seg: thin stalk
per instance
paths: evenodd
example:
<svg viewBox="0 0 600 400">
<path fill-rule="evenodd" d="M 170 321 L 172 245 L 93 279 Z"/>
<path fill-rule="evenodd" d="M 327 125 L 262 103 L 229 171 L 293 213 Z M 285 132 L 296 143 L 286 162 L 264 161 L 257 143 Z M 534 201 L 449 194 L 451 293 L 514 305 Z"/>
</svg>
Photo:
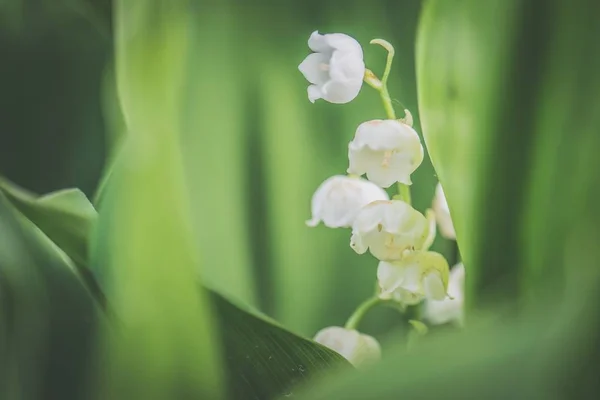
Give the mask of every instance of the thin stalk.
<svg viewBox="0 0 600 400">
<path fill-rule="evenodd" d="M 352 329 L 356 329 L 363 318 L 369 310 L 385 301 L 376 296 L 375 296 L 368 299 L 358 306 L 357 308 L 347 321 L 344 328 L 351 330 Z"/>
</svg>

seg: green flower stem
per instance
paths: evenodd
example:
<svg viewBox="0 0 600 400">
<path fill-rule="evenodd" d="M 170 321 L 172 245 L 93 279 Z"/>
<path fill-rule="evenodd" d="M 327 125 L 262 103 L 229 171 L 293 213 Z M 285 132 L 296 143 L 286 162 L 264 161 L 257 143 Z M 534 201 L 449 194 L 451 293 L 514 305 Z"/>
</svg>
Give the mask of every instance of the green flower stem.
<svg viewBox="0 0 600 400">
<path fill-rule="evenodd" d="M 351 330 L 352 329 L 356 329 L 363 318 L 369 310 L 378 305 L 385 302 L 385 301 L 376 296 L 368 299 L 358 306 L 357 308 L 347 321 L 344 328 Z"/>
<path fill-rule="evenodd" d="M 386 113 L 388 119 L 396 119 L 396 115 L 392 103 L 386 84 L 383 84 L 383 85 L 380 91 L 380 94 Z"/>
<path fill-rule="evenodd" d="M 381 86 L 378 88 L 386 114 L 388 119 L 396 119 L 396 115 L 393 107 L 391 98 L 388 91 L 387 83 L 391 69 L 392 64 L 395 53 L 393 46 L 388 42 L 382 39 L 374 39 L 369 43 L 373 44 L 377 44 L 385 48 L 388 52 L 385 69 L 381 81 Z"/>
</svg>

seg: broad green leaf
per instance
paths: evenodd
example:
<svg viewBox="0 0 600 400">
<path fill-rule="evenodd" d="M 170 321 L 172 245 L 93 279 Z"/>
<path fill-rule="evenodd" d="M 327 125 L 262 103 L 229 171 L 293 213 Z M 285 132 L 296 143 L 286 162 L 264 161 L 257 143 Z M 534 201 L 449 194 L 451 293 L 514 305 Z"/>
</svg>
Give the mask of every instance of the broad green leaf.
<svg viewBox="0 0 600 400">
<path fill-rule="evenodd" d="M 452 1 L 448 2 L 431 1 L 424 7 L 417 46 L 417 74 L 419 89 L 419 104 L 424 137 L 433 164 L 444 188 L 456 229 L 462 256 L 468 268 L 468 285 L 473 293 L 476 287 L 482 288 L 483 274 L 498 275 L 517 261 L 509 258 L 506 251 L 502 259 L 490 253 L 483 255 L 485 246 L 492 246 L 482 234 L 481 230 L 492 231 L 496 228 L 489 224 L 492 216 L 487 210 L 500 205 L 488 203 L 492 194 L 506 193 L 504 204 L 510 206 L 509 199 L 518 195 L 517 186 L 524 154 L 516 154 L 525 148 L 524 134 L 509 136 L 505 130 L 519 131 L 513 125 L 516 114 L 509 114 L 501 102 L 506 98 L 505 91 L 514 75 L 510 65 L 513 55 L 510 51 L 516 40 L 521 11 L 518 6 L 519 1 L 510 0 L 492 6 L 487 2 Z M 499 141 L 508 141 L 507 137 L 515 137 L 512 149 L 499 149 Z M 506 173 L 492 175 L 494 165 L 501 166 Z M 497 213 L 498 221 L 507 221 L 505 214 Z M 502 29 L 498 29 L 493 21 L 501 21 Z M 514 293 L 516 283 L 513 279 L 510 291 Z M 485 268 L 476 268 L 485 259 Z"/>
<path fill-rule="evenodd" d="M 114 169 L 110 184 L 103 195 L 94 247 L 94 267 L 114 314 L 113 328 L 101 333 L 102 363 L 98 371 L 97 387 L 94 393 L 99 398 L 223 398 L 222 370 L 214 320 L 207 297 L 197 290 L 199 263 L 194 244 L 195 240 L 190 223 L 189 197 L 186 190 L 180 143 L 182 135 L 181 111 L 183 76 L 189 51 L 190 16 L 187 1 L 119 1 L 115 2 L 116 28 L 116 76 L 118 92 L 128 133 L 124 149 Z"/>
<path fill-rule="evenodd" d="M 88 256 L 89 237 L 97 218 L 96 211 L 85 195 L 79 189 L 66 189 L 39 196 L 33 194 L 1 177 L 0 178 L 0 190 L 6 197 L 21 213 L 41 230 L 75 265 L 82 280 L 100 303 L 100 305 L 105 306 L 105 299 L 89 269 Z"/>
<path fill-rule="evenodd" d="M 92 296 L 86 289 L 71 261 L 63 252 L 10 202 L 4 191 L 0 192 L 0 398 L 7 399 L 33 400 L 43 398 L 80 399 L 85 397 L 93 360 L 93 341 L 95 330 L 99 327 L 103 317 Z M 59 225 L 53 222 L 51 231 L 56 232 Z M 65 218 L 65 226 L 73 227 L 72 222 Z"/>
<path fill-rule="evenodd" d="M 319 381 L 333 372 L 352 368 L 344 358 L 335 352 L 312 341 L 293 334 L 271 320 L 233 304 L 215 292 L 211 292 L 222 334 L 222 341 L 226 359 L 229 395 L 233 399 L 274 399 L 283 396 L 290 397 L 299 387 Z"/>
<path fill-rule="evenodd" d="M 593 47 L 593 34 L 598 28 L 586 11 L 592 1 L 581 0 L 569 5 L 559 1 L 526 3 L 513 0 L 499 3 L 460 1 L 450 2 L 430 1 L 423 15 L 418 46 L 419 103 L 426 143 L 447 196 L 467 270 L 468 304 L 492 301 L 502 294 L 506 300 L 532 292 L 552 279 L 555 290 L 559 290 L 563 278 L 559 268 L 548 274 L 548 266 L 563 258 L 568 237 L 580 219 L 589 195 L 583 188 L 596 186 L 598 164 L 590 150 L 598 146 L 599 118 L 584 104 L 596 104 L 599 81 L 595 72 L 600 62 L 598 54 L 587 54 L 586 49 Z M 546 11 L 540 15 L 537 6 Z"/>
<path fill-rule="evenodd" d="M 96 211 L 87 198 L 82 192 L 76 189 L 67 189 L 40 196 L 35 195 L 0 177 L 0 189 L 13 204 L 75 262 L 78 267 L 86 266 L 87 258 L 88 236 L 96 220 Z"/>
</svg>

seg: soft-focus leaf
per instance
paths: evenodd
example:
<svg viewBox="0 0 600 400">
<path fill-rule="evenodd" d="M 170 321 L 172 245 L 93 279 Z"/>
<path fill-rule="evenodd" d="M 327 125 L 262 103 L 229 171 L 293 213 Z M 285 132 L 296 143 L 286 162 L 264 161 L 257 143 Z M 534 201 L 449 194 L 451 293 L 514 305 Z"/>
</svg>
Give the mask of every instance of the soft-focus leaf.
<svg viewBox="0 0 600 400">
<path fill-rule="evenodd" d="M 42 398 L 81 399 L 86 395 L 88 379 L 93 360 L 92 344 L 95 330 L 102 317 L 91 294 L 79 279 L 70 259 L 46 236 L 11 204 L 4 192 L 0 192 L 0 398 L 25 400 Z M 53 223 L 53 233 L 60 226 Z M 67 219 L 66 224 L 73 227 Z"/>
<path fill-rule="evenodd" d="M 93 391 L 98 398 L 222 398 L 221 378 L 222 374 L 215 325 L 208 298 L 197 290 L 199 265 L 194 244 L 195 240 L 190 224 L 189 200 L 185 186 L 181 149 L 182 126 L 181 117 L 183 74 L 189 50 L 189 3 L 185 1 L 147 1 L 119 1 L 115 2 L 116 50 L 116 76 L 118 92 L 127 128 L 127 139 L 103 196 L 94 244 L 93 266 L 114 313 L 113 328 L 102 332 L 102 365 L 98 371 L 97 388 Z"/>
<path fill-rule="evenodd" d="M 418 46 L 418 73 L 420 109 L 427 146 L 446 192 L 467 272 L 467 304 L 494 301 L 502 295 L 505 300 L 534 293 L 551 281 L 553 290 L 560 291 L 565 277 L 559 262 L 565 255 L 565 244 L 579 222 L 588 218 L 584 213 L 587 202 L 595 197 L 584 188 L 597 188 L 598 161 L 593 150 L 599 146 L 599 118 L 590 105 L 598 103 L 600 56 L 594 49 L 599 26 L 588 13 L 594 1 L 582 0 L 573 2 L 508 0 L 503 2 L 429 1 L 423 15 Z M 557 265 L 548 273 L 552 264 Z"/>
<path fill-rule="evenodd" d="M 88 236 L 97 217 L 96 211 L 87 198 L 82 192 L 76 189 L 68 189 L 40 196 L 35 195 L 0 177 L 0 189 L 13 204 L 21 212 L 41 230 L 80 267 L 87 266 L 87 258 Z"/>
<path fill-rule="evenodd" d="M 77 189 L 67 189 L 39 196 L 35 195 L 0 177 L 0 192 L 4 193 L 6 197 L 17 209 L 43 232 L 56 246 L 62 250 L 75 265 L 82 280 L 100 303 L 100 305 L 105 306 L 105 299 L 89 269 L 88 251 L 89 237 L 97 218 L 97 212 L 84 194 Z"/>
<path fill-rule="evenodd" d="M 502 260 L 493 254 L 481 255 L 488 238 L 481 231 L 500 232 L 489 222 L 496 215 L 499 221 L 509 221 L 506 214 L 515 212 L 510 199 L 518 194 L 508 186 L 511 179 L 516 189 L 521 173 L 518 165 L 525 160 L 518 152 L 527 148 L 523 138 L 529 135 L 525 132 L 517 136 L 520 128 L 513 125 L 514 115 L 507 114 L 501 102 L 506 99 L 506 88 L 511 86 L 508 80 L 515 78 L 509 62 L 518 55 L 510 52 L 518 34 L 520 16 L 519 1 L 509 0 L 501 3 L 458 1 L 443 2 L 431 1 L 424 7 L 417 48 L 417 74 L 419 89 L 419 104 L 424 137 L 431 159 L 446 193 L 463 258 L 468 268 L 468 287 L 478 287 L 479 273 L 502 275 L 501 270 L 511 268 L 519 261 L 507 257 L 514 252 L 505 252 Z M 504 213 L 486 211 L 499 203 L 490 204 L 488 198 L 503 198 Z M 511 149 L 497 148 L 497 141 L 515 137 L 514 145 Z M 502 165 L 502 173 L 491 176 L 493 165 Z M 476 268 L 484 257 L 489 262 L 484 268 Z M 534 35 L 528 35 L 520 41 L 531 41 Z M 505 236 L 505 243 L 516 236 Z M 514 279 L 511 288 L 504 287 L 514 293 Z M 511 244 L 507 248 L 514 249 L 515 244 Z M 504 28 L 498 29 L 497 22 Z"/>
</svg>

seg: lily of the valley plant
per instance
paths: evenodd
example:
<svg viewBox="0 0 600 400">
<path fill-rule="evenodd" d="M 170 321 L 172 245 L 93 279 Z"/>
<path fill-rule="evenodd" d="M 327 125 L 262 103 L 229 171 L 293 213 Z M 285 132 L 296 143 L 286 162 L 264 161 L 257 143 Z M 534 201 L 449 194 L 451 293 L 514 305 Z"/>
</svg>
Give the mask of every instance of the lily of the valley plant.
<svg viewBox="0 0 600 400">
<path fill-rule="evenodd" d="M 309 36 L 308 45 L 313 53 L 307 56 L 298 67 L 309 83 L 308 98 L 313 103 L 319 99 L 338 104 L 350 102 L 358 95 L 364 82 L 379 92 L 387 116 L 386 120 L 376 119 L 360 123 L 348 147 L 348 175 L 337 175 L 327 178 L 318 188 L 312 198 L 312 218 L 306 222 L 308 226 L 314 227 L 321 223 L 330 228 L 351 228 L 350 247 L 360 254 L 369 253 L 379 261 L 374 277 L 378 282 L 376 294 L 358 306 L 344 327 L 326 327 L 315 335 L 316 341 L 338 352 L 356 366 L 365 365 L 380 359 L 381 349 L 376 339 L 356 330 L 363 316 L 377 304 L 393 304 L 398 311 L 424 303 L 423 319 L 431 324 L 454 323 L 463 324 L 464 268 L 461 264 L 454 267 L 451 273 L 447 260 L 440 254 L 429 250 L 436 234 L 436 221 L 442 236 L 455 240 L 454 229 L 442 187 L 438 184 L 432 207 L 423 214 L 412 207 L 410 193 L 411 175 L 423 162 L 424 150 L 419 136 L 412 126 L 412 118 L 409 110 L 404 110 L 404 118 L 397 119 L 388 90 L 387 83 L 395 51 L 391 44 L 381 39 L 375 39 L 370 42 L 384 47 L 388 53 L 385 71 L 380 79 L 364 65 L 362 46 L 353 38 L 342 33 L 320 34 L 316 31 Z M 391 198 L 386 190 L 396 184 L 398 192 Z M 410 320 L 412 326 L 425 326 L 422 321 Z"/>
</svg>

